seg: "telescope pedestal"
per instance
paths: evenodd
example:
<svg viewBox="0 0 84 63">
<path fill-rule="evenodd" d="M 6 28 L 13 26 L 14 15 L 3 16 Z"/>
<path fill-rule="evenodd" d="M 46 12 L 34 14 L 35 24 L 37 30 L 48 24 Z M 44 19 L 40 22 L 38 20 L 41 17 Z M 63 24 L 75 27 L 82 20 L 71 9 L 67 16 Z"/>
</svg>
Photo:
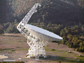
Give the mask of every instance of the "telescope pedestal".
<svg viewBox="0 0 84 63">
<path fill-rule="evenodd" d="M 34 58 L 39 59 L 39 57 L 47 58 L 46 57 L 46 53 L 43 47 L 45 46 L 45 44 L 49 43 L 47 42 L 43 43 L 45 42 L 39 42 L 39 40 L 37 39 L 34 40 L 30 41 L 27 40 L 27 42 L 30 47 L 27 54 L 27 58 L 36 57 Z"/>
</svg>

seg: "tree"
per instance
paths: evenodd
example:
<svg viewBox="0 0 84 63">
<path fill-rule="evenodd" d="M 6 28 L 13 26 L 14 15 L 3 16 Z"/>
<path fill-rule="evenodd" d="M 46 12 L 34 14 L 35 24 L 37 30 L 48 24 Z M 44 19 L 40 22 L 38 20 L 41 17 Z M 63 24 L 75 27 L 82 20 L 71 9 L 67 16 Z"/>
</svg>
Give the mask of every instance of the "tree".
<svg viewBox="0 0 84 63">
<path fill-rule="evenodd" d="M 73 35 L 72 34 L 68 34 L 67 37 L 69 41 L 71 41 L 73 37 Z"/>
<path fill-rule="evenodd" d="M 7 29 L 6 30 L 7 33 L 18 33 L 18 30 L 16 29 L 17 23 L 15 21 L 14 23 L 10 23 Z"/>
<path fill-rule="evenodd" d="M 77 35 L 74 35 L 72 39 L 72 42 L 77 42 L 78 38 L 79 39 Z"/>
<path fill-rule="evenodd" d="M 65 30 L 61 30 L 60 33 L 61 36 L 66 36 Z"/>
<path fill-rule="evenodd" d="M 4 32 L 4 30 L 2 29 L 0 29 L 0 34 L 3 34 Z"/>
<path fill-rule="evenodd" d="M 3 27 L 4 26 L 0 25 L 0 34 L 3 34 L 4 32 Z"/>
</svg>

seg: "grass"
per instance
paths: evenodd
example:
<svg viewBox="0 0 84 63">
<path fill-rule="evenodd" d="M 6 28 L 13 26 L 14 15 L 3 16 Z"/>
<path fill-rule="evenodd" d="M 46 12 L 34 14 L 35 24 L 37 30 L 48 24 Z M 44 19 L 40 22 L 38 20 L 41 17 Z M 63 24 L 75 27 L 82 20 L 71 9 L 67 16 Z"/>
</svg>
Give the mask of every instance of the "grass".
<svg viewBox="0 0 84 63">
<path fill-rule="evenodd" d="M 22 61 L 17 61 L 15 62 L 0 62 L 1 63 L 26 63 Z"/>
<path fill-rule="evenodd" d="M 53 49 L 49 49 L 45 48 L 45 51 L 54 52 L 58 52 L 60 50 Z"/>
<path fill-rule="evenodd" d="M 73 60 L 68 60 L 64 62 L 61 63 L 84 63 L 84 56 L 77 56 L 77 59 Z"/>
<path fill-rule="evenodd" d="M 51 51 L 51 49 L 45 49 L 45 51 Z"/>
<path fill-rule="evenodd" d="M 15 50 L 11 48 L 7 48 L 3 49 L 0 49 L 0 52 L 6 51 L 10 53 L 14 52 Z"/>
<path fill-rule="evenodd" d="M 66 60 L 66 57 L 61 56 L 60 59 L 62 61 Z"/>
<path fill-rule="evenodd" d="M 84 61 L 78 61 L 80 62 L 76 61 L 69 61 L 65 62 L 61 62 L 64 63 L 84 63 Z"/>
<path fill-rule="evenodd" d="M 24 51 L 29 49 L 20 49 L 17 51 Z"/>
<path fill-rule="evenodd" d="M 84 56 L 81 55 L 80 57 L 78 54 L 77 59 L 81 60 L 79 61 L 84 61 Z"/>
<path fill-rule="evenodd" d="M 59 50 L 55 49 L 44 49 L 47 51 L 55 53 L 53 54 L 59 55 L 65 57 L 70 57 L 70 56 L 74 57 L 75 55 L 72 53 L 68 53 L 68 51 Z"/>
<path fill-rule="evenodd" d="M 84 63 L 84 56 L 79 55 L 81 56 L 78 55 L 74 55 L 74 53 L 70 53 L 67 51 L 60 50 L 52 49 L 45 49 L 46 51 L 51 52 L 52 52 L 58 56 L 59 56 L 61 57 L 57 60 L 57 58 L 56 61 L 60 62 L 58 61 L 61 60 L 62 62 L 63 63 Z M 71 57 L 71 59 L 67 59 L 68 56 L 68 58 Z M 76 57 L 76 59 L 72 59 L 75 57 Z M 81 61 L 78 61 L 79 60 Z M 55 60 L 54 60 L 54 61 L 55 61 Z"/>
<path fill-rule="evenodd" d="M 0 40 L 3 42 L 1 42 L 2 46 L 4 44 L 5 47 L 2 48 L 1 47 L 0 52 L 4 52 L 5 51 L 9 53 L 11 53 L 17 51 L 27 51 L 28 49 L 29 48 L 25 47 L 25 45 L 28 46 L 26 42 L 26 40 L 22 35 L 18 34 L 15 35 L 15 33 L 13 37 L 13 35 L 7 35 L 1 36 Z M 84 56 L 79 55 L 81 56 L 74 54 L 73 52 L 65 51 L 67 50 L 62 50 L 51 48 L 44 47 L 44 48 L 46 51 L 47 52 L 51 52 L 51 54 L 52 52 L 51 57 L 53 53 L 53 56 L 55 56 L 54 61 L 53 59 L 51 60 L 47 60 L 47 62 L 57 62 L 61 61 L 61 63 L 84 63 Z M 7 49 L 7 45 L 11 47 L 9 47 Z M 51 45 L 47 46 L 50 47 L 50 46 Z M 79 61 L 76 60 L 81 60 Z M 10 41 L 10 39 L 11 39 L 11 40 Z M 53 45 L 53 44 L 52 43 L 52 45 Z M 60 47 L 61 49 L 61 46 Z M 57 58 L 58 57 L 60 58 Z M 73 59 L 74 58 L 76 59 Z"/>
</svg>

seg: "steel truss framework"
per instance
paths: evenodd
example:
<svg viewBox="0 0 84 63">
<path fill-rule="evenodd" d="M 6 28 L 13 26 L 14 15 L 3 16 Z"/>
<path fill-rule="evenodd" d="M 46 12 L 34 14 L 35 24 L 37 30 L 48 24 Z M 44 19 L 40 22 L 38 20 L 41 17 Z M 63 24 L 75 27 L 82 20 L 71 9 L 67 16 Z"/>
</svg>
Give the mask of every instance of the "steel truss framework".
<svg viewBox="0 0 84 63">
<path fill-rule="evenodd" d="M 35 36 L 31 33 L 32 32 L 27 29 L 30 29 L 25 27 L 25 26 L 30 19 L 32 15 L 36 12 L 37 12 L 36 8 L 37 10 L 38 6 L 42 6 L 38 3 L 36 3 L 27 14 L 22 20 L 17 27 L 17 28 L 21 33 L 23 35 L 27 38 L 27 43 L 30 47 L 27 54 L 27 58 L 34 57 L 36 58 L 43 57 L 45 58 L 46 57 L 46 53 L 44 48 L 42 48 L 48 44 L 47 40 L 44 44 L 44 41 L 40 40 L 37 36 Z"/>
</svg>

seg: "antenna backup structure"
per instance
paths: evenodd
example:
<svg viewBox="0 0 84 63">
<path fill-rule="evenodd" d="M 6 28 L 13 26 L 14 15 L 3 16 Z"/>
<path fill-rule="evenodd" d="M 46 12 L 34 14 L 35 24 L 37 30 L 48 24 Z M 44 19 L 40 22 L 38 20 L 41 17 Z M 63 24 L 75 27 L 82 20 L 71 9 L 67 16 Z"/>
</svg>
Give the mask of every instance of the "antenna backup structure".
<svg viewBox="0 0 84 63">
<path fill-rule="evenodd" d="M 41 3 L 36 3 L 27 14 L 21 21 L 18 25 L 17 28 L 21 33 L 23 35 L 27 38 L 27 42 L 30 47 L 27 54 L 27 58 L 34 57 L 36 58 L 43 57 L 45 58 L 46 57 L 46 53 L 44 48 L 43 47 L 49 44 L 48 43 L 48 42 L 55 41 L 61 41 L 62 39 L 63 38 L 53 33 L 41 28 L 28 24 L 27 24 L 33 14 L 37 12 L 37 8 L 42 6 L 39 4 Z"/>
</svg>

